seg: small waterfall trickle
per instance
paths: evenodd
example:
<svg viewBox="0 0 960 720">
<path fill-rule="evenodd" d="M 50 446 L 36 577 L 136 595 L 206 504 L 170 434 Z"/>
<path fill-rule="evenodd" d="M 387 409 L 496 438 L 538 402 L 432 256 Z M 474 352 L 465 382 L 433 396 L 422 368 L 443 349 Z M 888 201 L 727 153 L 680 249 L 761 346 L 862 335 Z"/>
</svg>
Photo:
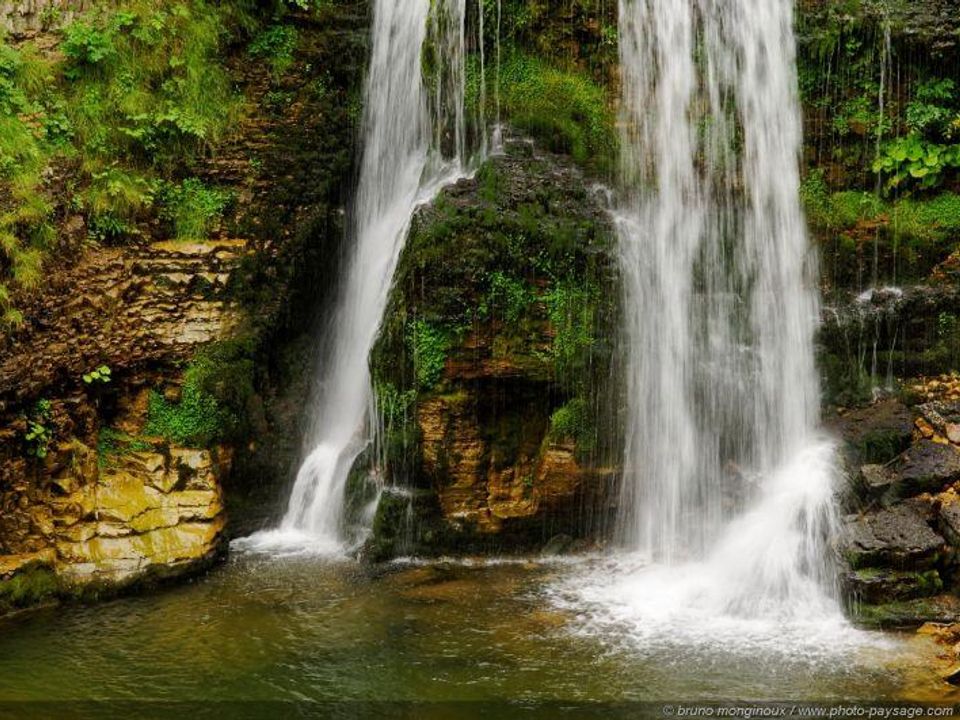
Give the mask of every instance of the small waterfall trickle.
<svg viewBox="0 0 960 720">
<path fill-rule="evenodd" d="M 434 197 L 443 186 L 463 176 L 468 158 L 465 101 L 465 40 L 466 0 L 376 0 L 373 10 L 371 58 L 366 85 L 362 129 L 362 159 L 348 237 L 350 250 L 338 303 L 329 323 L 314 395 L 307 410 L 312 426 L 307 435 L 308 453 L 298 473 L 280 528 L 262 532 L 241 541 L 244 547 L 263 549 L 278 547 L 304 548 L 321 553 L 340 553 L 358 539 L 345 524 L 345 493 L 348 475 L 359 454 L 369 445 L 375 410 L 368 361 L 385 310 L 394 273 L 416 207 Z M 430 68 L 424 66 L 425 54 L 433 59 Z M 425 74 L 432 76 L 429 89 Z"/>
</svg>

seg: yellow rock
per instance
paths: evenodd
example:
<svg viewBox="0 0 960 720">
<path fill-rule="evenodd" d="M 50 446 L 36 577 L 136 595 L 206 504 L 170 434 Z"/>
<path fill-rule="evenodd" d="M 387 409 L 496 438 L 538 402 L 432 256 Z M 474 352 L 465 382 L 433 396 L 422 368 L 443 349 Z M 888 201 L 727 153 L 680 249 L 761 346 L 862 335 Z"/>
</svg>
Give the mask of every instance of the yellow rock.
<svg viewBox="0 0 960 720">
<path fill-rule="evenodd" d="M 27 566 L 35 563 L 40 564 L 52 565 L 56 559 L 56 554 L 52 547 L 44 550 L 33 553 L 28 553 L 12 555 L 0 555 L 0 578 L 12 575 Z"/>
</svg>

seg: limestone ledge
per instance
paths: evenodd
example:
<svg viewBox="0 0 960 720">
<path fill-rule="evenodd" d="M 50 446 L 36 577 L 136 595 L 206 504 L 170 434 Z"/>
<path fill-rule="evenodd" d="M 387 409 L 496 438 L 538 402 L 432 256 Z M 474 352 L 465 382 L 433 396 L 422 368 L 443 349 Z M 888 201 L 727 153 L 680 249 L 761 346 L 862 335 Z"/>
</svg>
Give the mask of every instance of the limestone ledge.
<svg viewBox="0 0 960 720">
<path fill-rule="evenodd" d="M 76 443 L 70 465 L 52 477 L 37 493 L 28 493 L 25 487 L 16 499 L 9 492 L 3 500 L 15 502 L 29 521 L 27 532 L 18 542 L 22 549 L 44 545 L 42 549 L 0 556 L 0 577 L 11 576 L 21 568 L 37 563 L 50 566 L 67 585 L 83 585 L 95 582 L 114 587 L 132 583 L 150 572 L 170 574 L 214 558 L 220 547 L 225 518 L 220 478 L 228 471 L 231 457 L 227 449 L 200 450 L 171 447 L 158 440 L 151 450 L 110 457 L 102 468 L 94 452 Z"/>
<path fill-rule="evenodd" d="M 7 338 L 0 338 L 0 409 L 42 394 L 46 388 L 68 378 L 77 378 L 100 364 L 109 364 L 114 372 L 155 362 L 187 357 L 195 347 L 230 335 L 238 320 L 225 292 L 231 273 L 251 250 L 243 239 L 219 239 L 203 242 L 156 242 L 133 247 L 96 249 L 62 275 L 53 273 L 43 293 L 24 301 L 25 326 Z"/>
</svg>

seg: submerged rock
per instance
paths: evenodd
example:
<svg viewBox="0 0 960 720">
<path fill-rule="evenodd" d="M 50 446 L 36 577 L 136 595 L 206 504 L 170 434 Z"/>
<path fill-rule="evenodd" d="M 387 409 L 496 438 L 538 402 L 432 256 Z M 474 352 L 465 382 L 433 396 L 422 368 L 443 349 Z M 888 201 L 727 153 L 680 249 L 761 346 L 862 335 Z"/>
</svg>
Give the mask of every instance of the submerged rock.
<svg viewBox="0 0 960 720">
<path fill-rule="evenodd" d="M 913 629 L 929 622 L 950 624 L 960 621 L 960 599 L 951 594 L 942 594 L 932 597 L 878 604 L 854 603 L 850 609 L 853 620 L 865 626 L 886 629 Z"/>
</svg>

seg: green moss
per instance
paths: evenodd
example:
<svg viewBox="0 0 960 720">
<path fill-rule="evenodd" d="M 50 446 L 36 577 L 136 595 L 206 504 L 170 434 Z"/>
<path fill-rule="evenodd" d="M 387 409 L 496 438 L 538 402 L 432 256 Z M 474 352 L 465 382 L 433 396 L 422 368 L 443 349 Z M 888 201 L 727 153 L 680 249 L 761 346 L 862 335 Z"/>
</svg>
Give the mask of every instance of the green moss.
<svg viewBox="0 0 960 720">
<path fill-rule="evenodd" d="M 104 427 L 99 430 L 97 446 L 98 463 L 101 469 L 115 466 L 118 458 L 130 453 L 150 451 L 152 447 L 149 442 L 139 437 L 134 436 L 112 427 Z"/>
<path fill-rule="evenodd" d="M 216 344 L 203 349 L 186 368 L 179 400 L 175 402 L 168 401 L 159 391 L 152 391 L 149 398 L 148 418 L 143 435 L 159 436 L 181 445 L 203 447 L 236 435 L 243 430 L 247 400 L 254 394 L 253 381 L 254 366 L 249 342 L 242 340 Z"/>
<path fill-rule="evenodd" d="M 408 329 L 408 342 L 412 356 L 417 384 L 420 390 L 427 390 L 433 387 L 441 380 L 445 367 L 449 342 L 447 333 L 428 322 L 419 319 L 412 322 Z"/>
<path fill-rule="evenodd" d="M 18 571 L 13 577 L 6 580 L 0 580 L 0 613 L 31 607 L 53 599 L 60 593 L 61 589 L 59 580 L 52 569 L 44 565 L 38 564 L 33 564 Z"/>
<path fill-rule="evenodd" d="M 588 75 L 575 69 L 561 69 L 535 56 L 516 51 L 504 58 L 500 71 L 500 101 L 502 114 L 515 127 L 530 134 L 552 150 L 570 154 L 580 163 L 599 173 L 609 172 L 615 165 L 618 144 L 614 116 L 605 90 Z M 477 74 L 473 72 L 469 93 L 475 102 L 479 89 Z M 492 85 L 488 90 L 488 117 L 494 110 L 495 94 Z M 488 73 L 488 83 L 494 83 L 493 73 Z"/>
</svg>

